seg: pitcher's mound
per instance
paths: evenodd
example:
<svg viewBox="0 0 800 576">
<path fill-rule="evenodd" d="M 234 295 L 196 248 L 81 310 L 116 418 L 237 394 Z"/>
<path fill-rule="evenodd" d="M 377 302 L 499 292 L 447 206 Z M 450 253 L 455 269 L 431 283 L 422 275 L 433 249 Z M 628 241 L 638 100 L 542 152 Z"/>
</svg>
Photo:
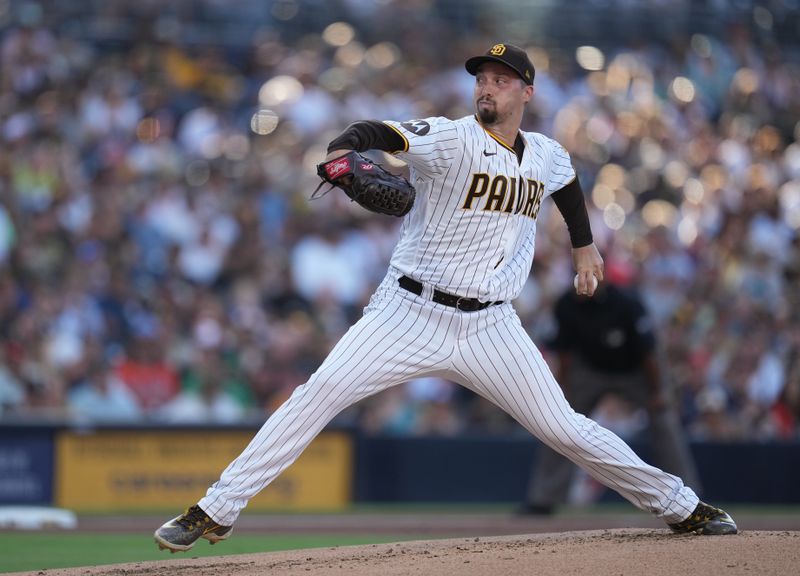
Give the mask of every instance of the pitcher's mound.
<svg viewBox="0 0 800 576">
<path fill-rule="evenodd" d="M 52 570 L 44 572 L 49 576 L 174 576 L 220 576 L 227 575 L 248 576 L 404 576 L 408 575 L 439 576 L 531 575 L 536 574 L 611 576 L 629 575 L 672 576 L 679 574 L 696 574 L 706 576 L 785 576 L 800 574 L 800 532 L 746 531 L 737 535 L 716 537 L 675 535 L 665 529 L 621 529 L 480 538 L 466 538 L 300 550 L 210 558 L 177 558 L 164 561 Z"/>
</svg>

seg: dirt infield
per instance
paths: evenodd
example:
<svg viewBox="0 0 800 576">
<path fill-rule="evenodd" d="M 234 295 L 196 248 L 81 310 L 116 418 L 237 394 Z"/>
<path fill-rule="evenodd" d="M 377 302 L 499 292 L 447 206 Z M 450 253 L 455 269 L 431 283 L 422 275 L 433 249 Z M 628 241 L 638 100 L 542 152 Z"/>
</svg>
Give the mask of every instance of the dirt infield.
<svg viewBox="0 0 800 576">
<path fill-rule="evenodd" d="M 743 509 L 731 510 L 742 532 L 737 536 L 707 537 L 674 535 L 659 520 L 635 510 L 613 513 L 586 513 L 579 510 L 548 517 L 478 512 L 420 512 L 317 514 L 242 514 L 236 525 L 236 534 L 343 534 L 381 534 L 415 539 L 398 543 L 325 548 L 214 557 L 192 557 L 192 552 L 172 555 L 164 552 L 164 560 L 102 566 L 40 570 L 16 574 L 43 576 L 224 576 L 231 575 L 394 576 L 419 575 L 423 576 L 544 574 L 608 576 L 668 575 L 694 573 L 706 576 L 768 575 L 785 576 L 800 574 L 800 515 L 792 509 Z M 163 516 L 80 516 L 77 530 L 89 534 L 107 532 L 149 534 L 165 520 Z M 225 542 L 215 547 L 224 554 Z"/>
<path fill-rule="evenodd" d="M 627 575 L 671 576 L 688 573 L 710 576 L 786 576 L 800 573 L 800 532 L 784 531 L 745 531 L 736 536 L 711 537 L 673 535 L 666 529 L 634 528 L 510 536 L 478 537 L 341 547 L 208 558 L 194 558 L 18 573 L 41 576 L 220 576 L 224 575 L 253 576 L 265 574 L 287 576 L 373 576 L 400 576 L 413 575 L 436 576 L 500 574 L 506 576 L 541 574 L 611 576 Z"/>
</svg>

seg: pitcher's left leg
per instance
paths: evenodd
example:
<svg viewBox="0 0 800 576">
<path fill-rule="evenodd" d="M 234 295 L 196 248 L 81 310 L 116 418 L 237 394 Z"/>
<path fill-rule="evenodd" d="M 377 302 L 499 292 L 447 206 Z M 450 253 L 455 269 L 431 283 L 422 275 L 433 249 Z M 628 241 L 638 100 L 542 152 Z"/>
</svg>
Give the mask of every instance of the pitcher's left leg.
<svg viewBox="0 0 800 576">
<path fill-rule="evenodd" d="M 540 440 L 584 469 L 601 483 L 615 490 L 640 509 L 648 511 L 669 523 L 675 523 L 685 519 L 694 511 L 699 501 L 698 496 L 677 477 L 647 464 L 637 456 L 629 446 L 613 433 L 572 409 L 542 356 L 525 331 L 512 308 L 504 305 L 487 309 L 487 313 L 474 318 L 475 325 L 467 331 L 459 347 L 454 367 L 469 381 L 465 383 L 507 412 Z"/>
</svg>

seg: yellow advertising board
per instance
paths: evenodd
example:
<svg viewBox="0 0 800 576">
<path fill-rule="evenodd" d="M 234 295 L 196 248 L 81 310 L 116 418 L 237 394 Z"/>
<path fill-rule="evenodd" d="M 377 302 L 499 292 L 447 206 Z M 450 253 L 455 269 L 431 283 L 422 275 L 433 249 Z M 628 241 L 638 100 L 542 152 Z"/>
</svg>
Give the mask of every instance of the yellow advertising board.
<svg viewBox="0 0 800 576">
<path fill-rule="evenodd" d="M 246 431 L 208 430 L 187 431 L 171 430 L 97 430 L 89 433 L 62 431 L 57 435 L 54 492 L 57 505 L 78 511 L 169 509 L 181 508 L 195 503 L 252 438 L 253 433 Z M 249 503 L 248 509 L 323 510 L 338 510 L 348 505 L 352 500 L 353 440 L 346 432 L 326 431 L 315 439 L 298 460 Z"/>
</svg>

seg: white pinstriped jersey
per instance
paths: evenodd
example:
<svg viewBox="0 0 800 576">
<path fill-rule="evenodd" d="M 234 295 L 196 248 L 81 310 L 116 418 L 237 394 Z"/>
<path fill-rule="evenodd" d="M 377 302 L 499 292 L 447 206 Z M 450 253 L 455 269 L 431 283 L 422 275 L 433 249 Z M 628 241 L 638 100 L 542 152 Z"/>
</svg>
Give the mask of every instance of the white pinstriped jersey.
<svg viewBox="0 0 800 576">
<path fill-rule="evenodd" d="M 391 259 L 391 265 L 407 275 L 447 292 L 484 301 L 511 300 L 519 294 L 530 272 L 535 248 L 536 219 L 542 200 L 574 179 L 575 175 L 568 152 L 555 141 L 539 133 L 520 132 L 526 146 L 521 164 L 514 150 L 490 133 L 472 115 L 456 120 L 438 117 L 403 122 L 385 121 L 407 141 L 406 150 L 397 153 L 398 157 L 408 162 L 417 195 L 414 207 L 404 220 L 400 239 Z"/>
</svg>

